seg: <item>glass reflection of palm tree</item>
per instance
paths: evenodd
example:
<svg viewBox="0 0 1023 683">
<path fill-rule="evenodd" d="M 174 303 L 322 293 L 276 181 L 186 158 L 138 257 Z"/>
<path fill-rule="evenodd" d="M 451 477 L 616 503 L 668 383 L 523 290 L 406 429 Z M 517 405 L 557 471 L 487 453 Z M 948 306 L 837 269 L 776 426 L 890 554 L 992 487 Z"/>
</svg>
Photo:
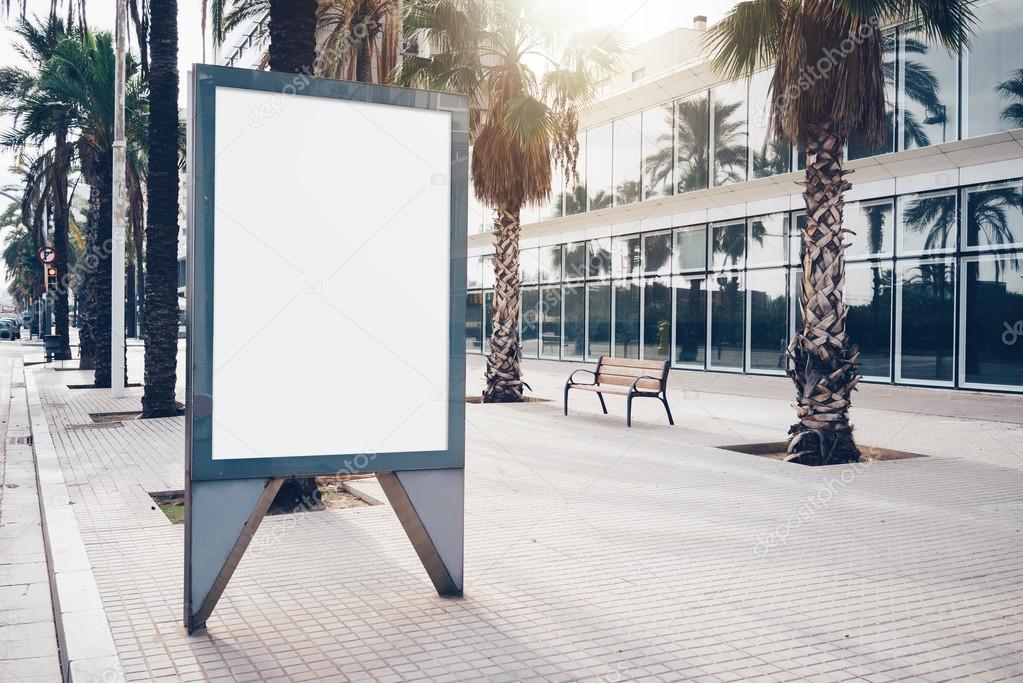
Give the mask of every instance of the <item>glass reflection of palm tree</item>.
<svg viewBox="0 0 1023 683">
<path fill-rule="evenodd" d="M 740 101 L 728 104 L 716 104 L 714 112 L 714 132 L 715 150 L 714 154 L 715 178 L 715 185 L 745 181 L 747 153 L 746 142 L 745 117 L 736 115 L 739 109 L 744 103 Z"/>
<path fill-rule="evenodd" d="M 1020 240 L 1020 236 L 1014 234 L 1010 212 L 1014 213 L 1018 217 L 1023 211 L 1023 195 L 1018 186 L 1009 186 L 978 190 L 968 193 L 966 201 L 966 245 L 985 245 L 994 247 L 1012 244 Z M 1014 254 L 1009 262 L 1013 269 L 1018 271 L 1020 267 L 1019 254 Z M 999 277 L 1004 266 L 1002 260 L 995 260 L 995 275 Z"/>
<path fill-rule="evenodd" d="M 1012 77 L 998 85 L 996 89 L 997 93 L 1004 98 L 1016 101 L 1005 106 L 1001 113 L 1001 118 L 1016 128 L 1023 128 L 1023 68 L 1013 72 Z"/>
<path fill-rule="evenodd" d="M 713 253 L 717 255 L 724 255 L 724 267 L 738 267 L 745 253 L 745 224 L 738 223 L 712 229 Z M 751 237 L 753 241 L 762 246 L 767 233 L 767 229 L 762 221 L 754 221 L 751 227 Z"/>
<path fill-rule="evenodd" d="M 667 107 L 665 114 L 666 131 L 654 139 L 656 151 L 646 157 L 643 161 L 643 172 L 646 184 L 649 188 L 657 188 L 657 193 L 670 181 L 673 167 L 674 149 L 672 129 L 673 121 L 673 114 L 671 107 Z"/>
<path fill-rule="evenodd" d="M 680 101 L 676 103 L 676 135 L 677 139 L 676 192 L 681 193 L 709 187 L 709 109 L 708 96 L 704 96 Z"/>
<path fill-rule="evenodd" d="M 791 170 L 791 146 L 786 142 L 777 140 L 769 137 L 764 143 L 759 150 L 752 151 L 753 159 L 754 176 L 758 178 L 787 173 Z"/>
<path fill-rule="evenodd" d="M 953 246 L 950 242 L 954 233 L 956 218 L 956 197 L 950 194 L 922 197 L 914 202 L 905 212 L 904 219 L 909 230 L 918 233 L 925 233 L 924 242 L 922 250 L 927 251 L 942 250 Z"/>
</svg>

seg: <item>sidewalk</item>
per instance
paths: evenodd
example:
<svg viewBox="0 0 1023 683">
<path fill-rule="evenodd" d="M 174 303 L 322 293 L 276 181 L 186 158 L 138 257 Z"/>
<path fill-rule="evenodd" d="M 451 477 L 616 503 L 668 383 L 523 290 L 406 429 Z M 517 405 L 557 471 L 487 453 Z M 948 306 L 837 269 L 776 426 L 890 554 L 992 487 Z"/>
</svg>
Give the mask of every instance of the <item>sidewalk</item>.
<svg viewBox="0 0 1023 683">
<path fill-rule="evenodd" d="M 130 680 L 624 680 L 783 681 L 1006 680 L 1023 677 L 1023 457 L 1023 427 L 1013 421 L 984 421 L 948 416 L 987 404 L 1011 419 L 1019 397 L 948 397 L 946 392 L 867 387 L 854 412 L 860 443 L 927 454 L 922 458 L 819 471 L 712 448 L 741 442 L 782 440 L 792 418 L 788 385 L 774 378 L 696 378 L 673 372 L 670 399 L 678 427 L 668 427 L 657 405 L 636 404 L 636 428 L 624 428 L 624 401 L 608 400 L 610 416 L 602 416 L 592 396 L 572 396 L 572 415 L 561 416 L 560 387 L 572 364 L 530 362 L 525 371 L 537 394 L 554 401 L 510 406 L 467 405 L 466 590 L 462 599 L 438 598 L 394 514 L 386 505 L 267 517 L 202 634 L 188 638 L 181 627 L 182 531 L 154 507 L 147 493 L 183 488 L 183 418 L 94 424 L 88 413 L 138 410 L 140 388 L 115 401 L 108 391 L 66 388 L 88 380 L 88 373 L 28 367 L 68 489 L 124 676 Z M 477 393 L 484 358 L 469 357 L 470 393 Z M 140 377 L 141 353 L 130 349 L 132 381 Z"/>
</svg>

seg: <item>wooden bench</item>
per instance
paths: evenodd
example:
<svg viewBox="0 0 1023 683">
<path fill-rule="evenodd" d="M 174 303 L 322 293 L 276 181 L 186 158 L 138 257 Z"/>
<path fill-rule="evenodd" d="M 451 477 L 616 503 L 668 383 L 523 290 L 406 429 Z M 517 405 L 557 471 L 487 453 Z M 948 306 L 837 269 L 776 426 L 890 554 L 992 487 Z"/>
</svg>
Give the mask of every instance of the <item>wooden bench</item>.
<svg viewBox="0 0 1023 683">
<path fill-rule="evenodd" d="M 664 405 L 669 423 L 674 426 L 673 418 L 666 397 L 666 385 L 671 361 L 636 360 L 601 356 L 595 371 L 580 369 L 573 372 L 565 383 L 564 394 L 564 414 L 568 416 L 568 401 L 569 391 L 575 389 L 597 393 L 604 414 L 608 413 L 603 397 L 605 393 L 627 396 L 627 426 L 631 428 L 632 400 L 637 397 L 657 398 Z M 576 382 L 574 378 L 579 373 L 587 373 L 593 377 L 593 382 Z"/>
</svg>

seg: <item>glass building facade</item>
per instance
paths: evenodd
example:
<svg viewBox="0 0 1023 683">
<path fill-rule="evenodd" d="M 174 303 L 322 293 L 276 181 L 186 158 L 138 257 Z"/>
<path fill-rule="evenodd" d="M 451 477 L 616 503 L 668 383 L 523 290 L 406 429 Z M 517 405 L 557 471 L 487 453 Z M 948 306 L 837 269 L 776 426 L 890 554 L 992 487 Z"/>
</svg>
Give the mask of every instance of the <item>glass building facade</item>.
<svg viewBox="0 0 1023 683">
<path fill-rule="evenodd" d="M 671 360 L 673 367 L 716 371 L 782 374 L 785 347 L 798 325 L 802 214 L 796 210 L 560 244 L 522 251 L 522 328 L 524 357 L 591 361 L 602 355 Z M 860 350 L 860 371 L 868 381 L 1023 392 L 1023 184 L 1018 163 L 998 181 L 871 198 L 846 204 L 848 331 Z M 578 176 L 568 179 L 556 168 L 548 204 L 523 209 L 523 224 L 650 201 L 721 186 L 735 186 L 802 168 L 802 160 L 792 147 L 772 140 L 767 126 L 770 70 L 745 81 L 712 86 L 581 131 Z M 883 144 L 868 148 L 854 133 L 848 142 L 849 159 L 910 150 L 1023 128 L 1023 0 L 983 0 L 974 7 L 979 21 L 970 48 L 951 54 L 910 25 L 887 30 L 885 48 L 889 134 Z M 466 351 L 485 352 L 487 274 L 483 256 L 470 257 Z M 490 228 L 480 210 L 476 232 Z"/>
<path fill-rule="evenodd" d="M 524 358 L 593 361 L 602 355 L 671 361 L 678 368 L 783 375 L 785 347 L 800 323 L 799 306 L 801 212 L 795 211 L 522 250 L 522 297 L 521 330 Z M 848 203 L 845 210 L 847 225 L 858 233 L 849 240 L 845 296 L 850 340 L 860 348 L 860 371 L 867 381 L 968 388 L 1023 391 L 1023 179 Z M 485 352 L 489 323 L 488 257 L 473 256 L 468 261 L 466 351 Z"/>
</svg>

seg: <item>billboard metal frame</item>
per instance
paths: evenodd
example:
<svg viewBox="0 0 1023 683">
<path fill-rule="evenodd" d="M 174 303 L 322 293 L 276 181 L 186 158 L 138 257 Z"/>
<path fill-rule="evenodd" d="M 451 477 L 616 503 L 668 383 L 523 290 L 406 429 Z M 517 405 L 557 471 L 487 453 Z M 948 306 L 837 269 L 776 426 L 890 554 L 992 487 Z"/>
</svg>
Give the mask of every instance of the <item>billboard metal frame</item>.
<svg viewBox="0 0 1023 683">
<path fill-rule="evenodd" d="M 187 310 L 184 624 L 189 634 L 203 628 L 285 477 L 374 472 L 439 594 L 461 596 L 464 506 L 464 406 L 465 384 L 464 345 L 468 179 L 469 115 L 466 96 L 313 77 L 197 64 L 191 73 L 188 120 L 188 205 Z M 213 379 L 215 183 L 216 163 L 216 92 L 218 87 L 264 92 L 287 97 L 310 97 L 448 112 L 451 120 L 449 317 L 446 451 L 339 453 L 328 455 L 215 460 L 211 449 L 215 403 Z M 296 163 L 301 163 L 302 150 L 296 148 Z M 339 135 L 358 135 L 357 131 L 339 131 Z M 286 429 L 299 429 L 302 425 L 287 425 Z"/>
</svg>

